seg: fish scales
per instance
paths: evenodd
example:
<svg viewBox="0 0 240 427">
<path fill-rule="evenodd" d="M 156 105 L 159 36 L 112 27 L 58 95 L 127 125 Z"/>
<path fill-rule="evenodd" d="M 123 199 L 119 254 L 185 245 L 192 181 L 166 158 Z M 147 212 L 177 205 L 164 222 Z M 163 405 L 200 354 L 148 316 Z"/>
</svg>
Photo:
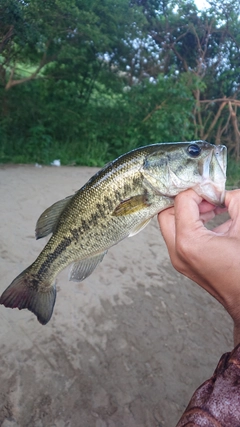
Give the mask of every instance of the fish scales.
<svg viewBox="0 0 240 427">
<path fill-rule="evenodd" d="M 174 198 L 179 192 L 188 188 L 192 188 L 212 203 L 219 204 L 223 203 L 226 174 L 226 148 L 222 146 L 215 147 L 205 141 L 194 141 L 189 143 L 179 143 L 157 144 L 139 148 L 128 153 L 108 164 L 96 174 L 79 190 L 73 195 L 54 204 L 41 215 L 36 225 L 36 237 L 40 238 L 52 233 L 51 238 L 33 264 L 21 273 L 4 292 L 0 298 L 0 303 L 12 308 L 16 307 L 20 309 L 27 308 L 34 313 L 42 324 L 46 324 L 51 317 L 56 298 L 55 279 L 58 273 L 68 265 L 72 263 L 72 268 L 70 280 L 83 280 L 90 275 L 97 265 L 103 258 L 109 248 L 125 238 L 135 235 L 145 227 L 153 216 L 162 210 L 174 204 Z"/>
<path fill-rule="evenodd" d="M 116 238 L 116 232 L 120 233 L 117 238 L 119 240 L 125 238 L 127 221 L 122 217 L 120 221 L 113 217 L 108 221 L 109 215 L 115 206 L 130 195 L 137 195 L 142 189 L 142 181 L 139 167 L 143 162 L 146 155 L 143 151 L 138 157 L 131 157 L 123 166 L 120 161 L 113 165 L 111 164 L 102 170 L 81 189 L 75 194 L 63 213 L 61 217 L 56 231 L 47 244 L 40 256 L 33 265 L 32 272 L 38 275 L 42 281 L 47 277 L 52 280 L 58 271 L 62 270 L 68 264 L 76 260 L 76 253 L 80 254 L 82 258 L 86 257 L 90 254 L 99 252 L 107 245 L 111 245 L 113 238 Z M 114 232 L 114 237 L 111 238 L 111 232 Z M 66 232 L 66 227 L 69 223 L 69 228 Z M 108 227 L 108 233 L 104 232 Z M 105 240 L 102 240 L 102 236 L 105 236 Z M 68 249 L 67 257 L 65 250 Z M 124 182 L 127 178 L 128 183 Z"/>
<path fill-rule="evenodd" d="M 55 252 L 59 255 L 59 248 L 62 253 L 64 248 L 60 246 L 59 240 L 65 239 L 65 243 L 69 248 L 73 245 L 75 253 L 75 245 L 78 244 L 80 254 L 84 257 L 93 252 L 98 252 L 113 241 L 112 233 L 114 230 L 114 239 L 116 239 L 116 230 L 119 234 L 117 238 L 122 239 L 127 232 L 122 227 L 128 224 L 125 218 L 118 219 L 113 217 L 108 218 L 115 206 L 128 197 L 136 195 L 143 191 L 141 172 L 139 172 L 139 157 L 135 161 L 135 162 L 120 168 L 117 164 L 114 168 L 110 166 L 95 179 L 76 193 L 64 212 L 59 222 L 56 234 L 52 237 L 46 247 L 46 251 L 50 250 L 51 254 Z M 57 263 L 62 266 L 63 258 L 59 258 Z M 71 226 L 66 234 L 66 222 Z M 125 179 L 129 180 L 130 183 L 122 185 Z M 145 155 L 141 154 L 142 163 Z M 108 227 L 108 234 L 104 233 Z M 78 241 L 80 236 L 82 236 L 82 240 Z M 104 240 L 98 240 L 104 236 Z M 76 257 L 76 254 L 74 254 L 73 261 Z M 98 224 L 98 229 L 94 228 Z M 74 227 L 70 224 L 74 223 Z M 89 243 L 90 239 L 91 245 Z"/>
</svg>

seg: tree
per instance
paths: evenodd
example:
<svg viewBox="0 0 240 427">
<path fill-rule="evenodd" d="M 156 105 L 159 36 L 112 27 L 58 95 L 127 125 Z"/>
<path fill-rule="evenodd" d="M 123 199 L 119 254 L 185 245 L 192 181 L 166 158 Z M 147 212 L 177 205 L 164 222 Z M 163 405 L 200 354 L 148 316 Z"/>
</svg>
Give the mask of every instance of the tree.
<svg viewBox="0 0 240 427">
<path fill-rule="evenodd" d="M 20 161 L 49 162 L 52 156 L 64 157 L 66 162 L 100 164 L 131 148 L 151 142 L 180 140 L 196 138 L 207 139 L 214 143 L 225 142 L 237 158 L 240 150 L 238 109 L 239 105 L 240 66 L 239 5 L 232 0 L 211 0 L 212 7 L 206 11 L 199 11 L 192 0 L 48 0 L 42 1 L 0 0 L 0 136 L 1 144 L 0 157 L 5 161 L 14 157 Z M 86 141 L 89 148 L 86 152 Z"/>
<path fill-rule="evenodd" d="M 148 22 L 148 33 L 152 42 L 153 50 L 157 59 L 152 70 L 148 70 L 148 74 L 154 78 L 161 72 L 168 76 L 172 73 L 182 74 L 187 73 L 189 77 L 189 86 L 192 86 L 195 99 L 195 105 L 193 112 L 196 138 L 206 139 L 218 143 L 223 140 L 239 158 L 240 136 L 237 110 L 240 105 L 239 91 L 240 85 L 240 49 L 239 20 L 240 8 L 239 3 L 232 0 L 221 1 L 217 0 L 210 1 L 211 8 L 206 11 L 198 11 L 194 2 L 190 0 L 177 2 L 165 0 L 161 1 L 151 0 L 147 1 L 139 0 L 136 4 L 141 4 L 144 9 Z"/>
</svg>

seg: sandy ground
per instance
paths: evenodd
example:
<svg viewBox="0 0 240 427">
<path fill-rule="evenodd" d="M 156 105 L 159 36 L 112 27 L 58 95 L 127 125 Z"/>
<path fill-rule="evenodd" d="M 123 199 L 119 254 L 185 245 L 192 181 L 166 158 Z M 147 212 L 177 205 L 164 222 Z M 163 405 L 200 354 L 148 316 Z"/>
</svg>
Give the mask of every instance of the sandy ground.
<svg viewBox="0 0 240 427">
<path fill-rule="evenodd" d="M 156 217 L 144 231 L 112 248 L 93 274 L 81 284 L 68 281 L 68 270 L 61 273 L 57 282 L 58 295 L 52 320 L 45 326 L 40 325 L 34 315 L 26 310 L 9 309 L 0 306 L 0 425 L 4 427 L 166 427 L 174 427 L 187 404 L 194 390 L 206 379 L 211 376 L 222 353 L 232 349 L 232 324 L 227 314 L 214 299 L 176 272 L 171 266 L 165 246 L 158 230 Z M 1 166 L 0 174 L 0 293 L 4 290 L 16 276 L 34 260 L 47 241 L 35 241 L 34 234 L 36 220 L 45 208 L 77 190 L 96 172 L 96 168 L 13 166 Z"/>
</svg>

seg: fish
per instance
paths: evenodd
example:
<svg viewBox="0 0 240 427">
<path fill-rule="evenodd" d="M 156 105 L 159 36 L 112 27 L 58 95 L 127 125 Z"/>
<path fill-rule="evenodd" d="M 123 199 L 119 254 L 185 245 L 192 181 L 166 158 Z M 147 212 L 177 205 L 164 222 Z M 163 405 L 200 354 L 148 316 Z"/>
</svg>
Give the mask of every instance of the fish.
<svg viewBox="0 0 240 427">
<path fill-rule="evenodd" d="M 56 278 L 60 271 L 71 264 L 70 275 L 69 279 L 73 281 L 82 281 L 89 276 L 103 259 L 109 249 L 125 238 L 133 236 L 145 228 L 152 218 L 161 211 L 174 205 L 174 198 L 179 192 L 192 188 L 202 197 L 215 205 L 220 205 L 224 204 L 227 160 L 227 148 L 223 145 L 216 146 L 204 141 L 199 140 L 190 142 L 162 143 L 149 145 L 135 149 L 121 156 L 109 163 L 101 170 L 91 177 L 87 183 L 74 194 L 55 203 L 44 211 L 36 223 L 36 240 L 52 234 L 52 235 L 35 261 L 13 280 L 0 297 L 0 303 L 6 307 L 31 310 L 42 325 L 47 324 L 52 316 L 56 298 Z"/>
</svg>

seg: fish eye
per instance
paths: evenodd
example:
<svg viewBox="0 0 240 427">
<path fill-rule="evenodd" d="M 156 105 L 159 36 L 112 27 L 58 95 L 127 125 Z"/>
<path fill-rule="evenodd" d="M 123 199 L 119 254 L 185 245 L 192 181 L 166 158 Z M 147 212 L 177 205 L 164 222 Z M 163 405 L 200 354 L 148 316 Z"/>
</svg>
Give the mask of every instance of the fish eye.
<svg viewBox="0 0 240 427">
<path fill-rule="evenodd" d="M 199 156 L 201 152 L 201 148 L 196 144 L 190 144 L 187 148 L 187 150 L 188 154 L 192 157 L 197 157 Z"/>
</svg>

